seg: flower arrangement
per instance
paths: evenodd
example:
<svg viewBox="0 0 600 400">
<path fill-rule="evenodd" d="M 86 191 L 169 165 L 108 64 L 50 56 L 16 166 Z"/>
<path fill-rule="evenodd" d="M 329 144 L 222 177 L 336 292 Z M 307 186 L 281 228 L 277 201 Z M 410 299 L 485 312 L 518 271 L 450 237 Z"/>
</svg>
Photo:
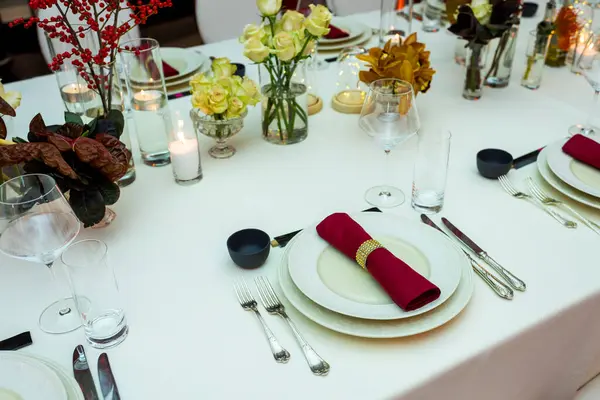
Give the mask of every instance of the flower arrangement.
<svg viewBox="0 0 600 400">
<path fill-rule="evenodd" d="M 0 146 L 0 168 L 11 166 L 20 166 L 25 173 L 42 173 L 52 176 L 61 190 L 67 198 L 73 210 L 85 227 L 97 224 L 104 218 L 106 206 L 114 204 L 120 196 L 119 186 L 115 182 L 123 176 L 127 171 L 132 154 L 119 139 L 123 130 L 124 122 L 122 115 L 113 111 L 109 115 L 110 121 L 103 119 L 95 119 L 85 125 L 77 114 L 65 113 L 66 124 L 47 126 L 40 114 L 36 115 L 30 123 L 29 128 L 28 141 L 18 138 L 13 138 L 13 142 L 6 142 Z"/>
<path fill-rule="evenodd" d="M 376 80 L 384 78 L 395 78 L 400 79 L 409 83 L 413 86 L 415 96 L 420 92 L 425 93 L 431 86 L 432 78 L 436 71 L 432 69 L 429 60 L 430 52 L 425 50 L 425 44 L 418 42 L 416 33 L 413 33 L 403 41 L 401 39 L 398 44 L 394 44 L 392 40 L 388 41 L 383 49 L 379 48 L 371 48 L 367 54 L 358 55 L 357 58 L 368 63 L 370 68 L 368 71 L 359 71 L 359 79 L 363 82 L 369 84 Z"/>
<path fill-rule="evenodd" d="M 59 16 L 41 19 L 35 16 L 26 20 L 20 18 L 12 22 L 11 26 L 22 24 L 28 28 L 36 25 L 47 33 L 51 39 L 58 39 L 62 42 L 72 45 L 72 49 L 56 55 L 49 66 L 53 71 L 58 71 L 63 64 L 68 61 L 76 68 L 80 76 L 85 79 L 89 88 L 98 93 L 101 100 L 104 115 L 108 115 L 111 108 L 111 91 L 113 80 L 113 74 L 108 72 L 106 77 L 102 77 L 102 69 L 110 68 L 115 64 L 120 38 L 137 25 L 144 24 L 149 17 L 157 13 L 160 8 L 172 6 L 172 0 L 138 0 L 134 2 L 117 0 L 30 0 L 29 5 L 33 11 L 52 8 L 59 12 Z M 98 49 L 94 51 L 82 44 L 82 39 L 91 34 L 95 38 Z M 131 18 L 121 24 L 118 19 L 118 13 L 127 14 Z M 76 26 L 69 21 L 69 16 L 78 18 L 82 25 Z"/>
<path fill-rule="evenodd" d="M 6 92 L 0 78 L 0 140 L 6 139 L 8 131 L 4 118 L 5 116 L 14 117 L 16 114 L 16 109 L 19 107 L 22 97 L 20 92 L 12 91 Z"/>
<path fill-rule="evenodd" d="M 260 100 L 260 93 L 254 81 L 247 77 L 241 78 L 235 74 L 237 66 L 231 64 L 229 59 L 225 58 L 216 58 L 212 64 L 212 76 L 209 77 L 204 74 L 198 74 L 192 77 L 190 82 L 192 94 L 191 100 L 193 107 L 198 109 L 207 116 L 209 116 L 216 120 L 232 119 L 241 117 L 246 114 L 247 106 L 255 106 Z"/>
<path fill-rule="evenodd" d="M 282 0 L 257 0 L 257 6 L 261 14 L 262 22 L 259 26 L 252 24 L 246 26 L 240 39 L 244 46 L 244 55 L 252 61 L 263 65 L 269 76 L 271 82 L 262 89 L 267 102 L 263 108 L 263 135 L 268 136 L 272 125 L 281 142 L 296 142 L 294 136 L 302 124 L 306 134 L 307 120 L 306 104 L 300 104 L 298 99 L 307 88 L 293 82 L 294 75 L 303 61 L 310 57 L 318 39 L 329 33 L 329 25 L 332 15 L 328 9 L 321 5 L 310 5 L 310 13 L 307 17 L 296 11 L 286 11 L 281 18 L 277 17 L 282 5 Z M 301 119 L 299 124 L 295 118 Z"/>
<path fill-rule="evenodd" d="M 558 40 L 557 43 L 559 49 L 565 52 L 569 50 L 571 43 L 571 38 L 573 38 L 582 27 L 583 25 L 579 20 L 576 11 L 571 7 L 562 7 L 557 14 L 555 21 L 555 34 Z"/>
</svg>

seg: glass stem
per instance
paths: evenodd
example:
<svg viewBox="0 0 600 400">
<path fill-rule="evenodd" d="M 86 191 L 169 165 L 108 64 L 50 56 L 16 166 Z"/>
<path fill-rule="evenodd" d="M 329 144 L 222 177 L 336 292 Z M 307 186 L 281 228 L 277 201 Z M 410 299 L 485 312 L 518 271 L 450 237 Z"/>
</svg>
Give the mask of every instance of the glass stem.
<svg viewBox="0 0 600 400">
<path fill-rule="evenodd" d="M 391 150 L 387 149 L 389 150 L 383 150 L 385 151 L 384 172 L 384 179 L 383 186 L 391 186 L 390 177 L 390 170 L 389 166 L 390 162 L 390 156 Z"/>
<path fill-rule="evenodd" d="M 58 277 L 57 278 L 55 267 L 53 267 L 54 262 L 51 262 L 46 264 L 46 265 L 50 270 L 52 274 L 52 278 L 56 289 L 57 294 L 59 294 L 59 303 L 62 302 L 63 298 L 61 294 L 61 288 L 59 284 Z M 71 308 L 64 306 L 59 311 L 59 315 L 62 316 L 69 314 L 72 311 Z"/>
<path fill-rule="evenodd" d="M 600 94 L 600 91 L 596 90 L 595 89 L 594 94 L 593 101 L 592 101 L 590 109 L 588 113 L 588 119 L 587 117 L 586 127 L 583 129 L 587 132 L 585 133 L 587 134 L 591 133 L 593 130 L 592 118 L 595 113 L 597 110 L 598 103 L 598 99 Z"/>
</svg>

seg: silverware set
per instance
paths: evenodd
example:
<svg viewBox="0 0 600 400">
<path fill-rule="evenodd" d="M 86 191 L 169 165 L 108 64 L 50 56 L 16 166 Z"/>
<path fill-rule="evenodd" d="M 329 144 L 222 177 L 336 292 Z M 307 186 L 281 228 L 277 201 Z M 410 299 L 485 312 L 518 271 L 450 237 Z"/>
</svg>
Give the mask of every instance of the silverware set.
<svg viewBox="0 0 600 400">
<path fill-rule="evenodd" d="M 98 374 L 103 397 L 98 396 L 95 383 L 90 369 L 85 351 L 82 345 L 78 345 L 73 352 L 73 374 L 82 391 L 85 400 L 96 400 L 100 399 L 107 400 L 120 400 L 120 396 L 113 373 L 111 369 L 107 353 L 102 353 L 98 359 Z"/>
<path fill-rule="evenodd" d="M 322 376 L 327 375 L 330 369 L 330 365 L 318 355 L 314 349 L 307 342 L 287 314 L 283 305 L 268 279 L 264 277 L 259 277 L 254 280 L 262 306 L 270 314 L 280 316 L 285 320 L 292 331 L 298 344 L 302 349 L 305 358 L 313 374 Z M 290 353 L 281 346 L 259 312 L 257 307 L 257 303 L 251 291 L 244 280 L 241 279 L 234 283 L 234 288 L 240 304 L 245 311 L 253 311 L 261 323 L 266 336 L 274 358 L 278 363 L 286 363 L 290 358 Z"/>
</svg>

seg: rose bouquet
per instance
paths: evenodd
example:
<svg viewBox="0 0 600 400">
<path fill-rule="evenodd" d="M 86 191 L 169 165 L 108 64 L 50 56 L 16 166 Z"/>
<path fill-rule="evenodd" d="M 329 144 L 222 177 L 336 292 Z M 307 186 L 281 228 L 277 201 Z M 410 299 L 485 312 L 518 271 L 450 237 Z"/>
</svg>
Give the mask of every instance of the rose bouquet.
<svg viewBox="0 0 600 400">
<path fill-rule="evenodd" d="M 254 62 L 262 65 L 269 77 L 270 83 L 263 87 L 263 117 L 262 127 L 263 135 L 267 140 L 277 143 L 293 143 L 301 141 L 306 137 L 308 120 L 307 113 L 306 86 L 294 81 L 294 75 L 299 72 L 304 60 L 310 57 L 318 39 L 327 34 L 332 16 L 328 9 L 321 5 L 310 5 L 310 14 L 306 17 L 297 11 L 286 11 L 281 18 L 277 17 L 282 5 L 282 0 L 257 0 L 257 5 L 262 17 L 262 24 L 258 26 L 253 24 L 247 25 L 240 39 L 244 44 L 244 55 Z"/>
</svg>

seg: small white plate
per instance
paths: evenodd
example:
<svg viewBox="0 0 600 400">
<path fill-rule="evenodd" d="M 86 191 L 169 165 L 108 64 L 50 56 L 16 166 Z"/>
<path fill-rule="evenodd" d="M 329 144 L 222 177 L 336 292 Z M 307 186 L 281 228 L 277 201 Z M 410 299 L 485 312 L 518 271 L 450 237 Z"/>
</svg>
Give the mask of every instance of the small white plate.
<svg viewBox="0 0 600 400">
<path fill-rule="evenodd" d="M 537 161 L 538 171 L 545 181 L 552 187 L 566 196 L 578 202 L 600 210 L 600 199 L 579 191 L 568 185 L 559 179 L 552 171 L 548 165 L 547 156 L 548 154 L 546 148 L 539 153 Z"/>
<path fill-rule="evenodd" d="M 346 19 L 332 18 L 331 24 L 340 29 L 349 33 L 349 36 L 342 38 L 330 39 L 322 38 L 318 41 L 320 45 L 326 45 L 346 42 L 351 41 L 357 38 L 367 32 L 371 28 L 359 22 Z"/>
<path fill-rule="evenodd" d="M 399 338 L 418 334 L 432 330 L 448 322 L 458 315 L 466 306 L 471 298 L 474 287 L 473 283 L 471 266 L 467 263 L 461 264 L 461 280 L 454 294 L 444 304 L 429 312 L 415 318 L 385 321 L 369 320 L 349 317 L 332 311 L 318 305 L 305 296 L 295 285 L 289 273 L 287 261 L 289 252 L 295 241 L 299 239 L 303 233 L 299 233 L 288 245 L 278 270 L 279 284 L 286 299 L 301 313 L 311 320 L 320 325 L 337 332 L 354 336 L 369 338 Z"/>
<path fill-rule="evenodd" d="M 303 234 L 289 251 L 289 264 L 290 274 L 295 284 L 308 298 L 322 306 L 336 312 L 357 318 L 384 320 L 407 318 L 428 312 L 446 301 L 452 294 L 458 285 L 461 275 L 461 265 L 468 262 L 463 253 L 459 251 L 450 242 L 426 225 L 388 214 L 360 213 L 351 217 L 372 236 L 386 246 L 389 250 L 438 287 L 442 293 L 438 299 L 416 310 L 405 311 L 395 304 L 371 275 L 350 259 L 333 248 L 317 234 L 315 226 L 305 229 Z"/>
<path fill-rule="evenodd" d="M 600 170 L 580 162 L 563 152 L 562 147 L 566 142 L 566 140 L 562 140 L 547 147 L 548 155 L 548 164 L 553 172 L 564 182 L 577 189 L 592 196 L 600 197 Z"/>
<path fill-rule="evenodd" d="M 13 352 L 0 352 L 0 399 L 5 400 L 68 400 L 66 389 L 58 375 L 49 367 L 40 361 L 28 356 Z"/>
</svg>

